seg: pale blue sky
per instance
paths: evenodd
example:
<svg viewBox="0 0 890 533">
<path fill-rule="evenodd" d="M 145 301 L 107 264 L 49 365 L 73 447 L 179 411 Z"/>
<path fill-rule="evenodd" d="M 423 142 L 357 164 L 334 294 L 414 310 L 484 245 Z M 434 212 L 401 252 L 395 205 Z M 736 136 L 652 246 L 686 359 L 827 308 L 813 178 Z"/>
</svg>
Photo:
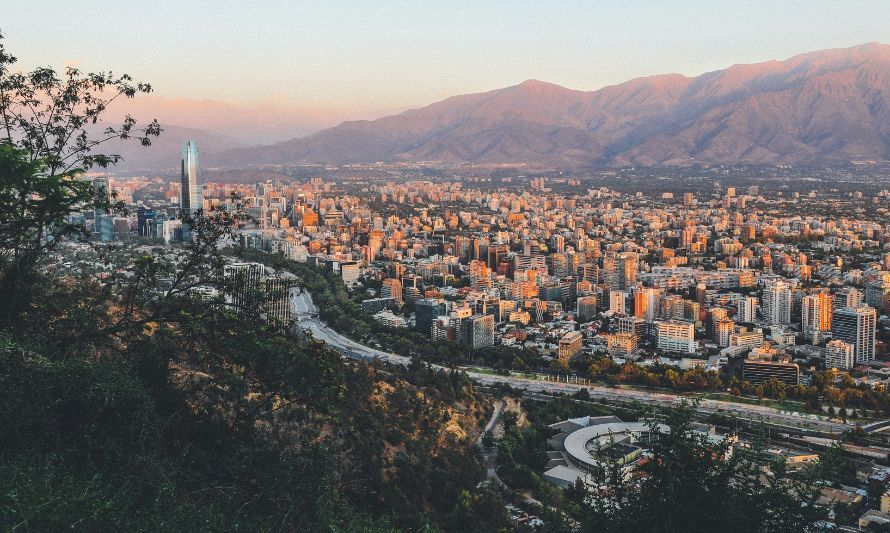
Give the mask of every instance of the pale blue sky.
<svg viewBox="0 0 890 533">
<path fill-rule="evenodd" d="M 151 82 L 160 96 L 213 99 L 234 102 L 277 98 L 305 107 L 323 106 L 352 111 L 396 109 L 426 104 L 450 95 L 494 89 L 534 78 L 585 91 L 647 75 L 672 72 L 694 75 L 735 64 L 780 59 L 811 50 L 849 46 L 873 41 L 890 43 L 890 0 L 677 1 L 545 0 L 477 1 L 236 1 L 66 1 L 4 0 L 0 24 L 8 49 L 20 58 L 20 66 L 77 64 L 84 69 L 112 68 Z"/>
</svg>

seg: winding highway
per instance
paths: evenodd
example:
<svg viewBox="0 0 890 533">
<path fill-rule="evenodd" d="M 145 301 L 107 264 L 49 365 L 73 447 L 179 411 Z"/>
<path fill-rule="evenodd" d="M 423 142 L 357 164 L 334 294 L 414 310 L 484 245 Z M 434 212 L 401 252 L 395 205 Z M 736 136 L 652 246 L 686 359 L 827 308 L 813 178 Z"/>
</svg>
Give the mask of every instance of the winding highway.
<svg viewBox="0 0 890 533">
<path fill-rule="evenodd" d="M 586 385 L 536 380 L 524 377 L 487 374 L 467 369 L 462 370 L 477 383 L 485 385 L 506 384 L 514 388 L 534 393 L 552 394 L 556 393 L 571 394 L 585 388 L 592 398 L 627 403 L 634 401 L 655 406 L 668 407 L 676 406 L 690 397 L 677 394 L 599 385 Z M 854 428 L 855 424 L 817 415 L 784 411 L 772 407 L 701 398 L 697 408 L 698 412 L 705 414 L 720 414 L 750 421 L 762 421 L 792 429 L 837 434 Z M 410 358 L 365 346 L 334 331 L 318 318 L 318 312 L 308 291 L 295 288 L 291 295 L 291 309 L 296 321 L 296 327 L 308 331 L 316 338 L 323 341 L 349 358 L 369 361 L 376 358 L 390 363 L 408 365 Z M 441 365 L 431 365 L 435 368 L 444 369 Z"/>
</svg>

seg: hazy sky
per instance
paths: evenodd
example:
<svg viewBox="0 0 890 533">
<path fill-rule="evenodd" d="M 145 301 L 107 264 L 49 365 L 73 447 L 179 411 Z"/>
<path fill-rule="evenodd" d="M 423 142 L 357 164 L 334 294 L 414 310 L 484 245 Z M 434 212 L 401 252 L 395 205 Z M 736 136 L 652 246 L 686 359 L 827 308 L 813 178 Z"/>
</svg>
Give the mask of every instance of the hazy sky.
<svg viewBox="0 0 890 533">
<path fill-rule="evenodd" d="M 287 1 L 195 1 L 3 0 L 0 29 L 6 36 L 6 47 L 20 58 L 19 67 L 74 64 L 84 69 L 108 68 L 133 74 L 137 79 L 151 82 L 159 96 L 218 100 L 240 103 L 268 100 L 288 102 L 297 107 L 327 107 L 350 113 L 391 110 L 426 104 L 450 95 L 501 88 L 533 77 L 586 91 L 645 75 L 673 72 L 693 75 L 734 64 L 785 58 L 804 51 L 849 46 L 874 41 L 890 43 L 890 0 L 650 1 L 566 0 L 448 1 Z"/>
</svg>

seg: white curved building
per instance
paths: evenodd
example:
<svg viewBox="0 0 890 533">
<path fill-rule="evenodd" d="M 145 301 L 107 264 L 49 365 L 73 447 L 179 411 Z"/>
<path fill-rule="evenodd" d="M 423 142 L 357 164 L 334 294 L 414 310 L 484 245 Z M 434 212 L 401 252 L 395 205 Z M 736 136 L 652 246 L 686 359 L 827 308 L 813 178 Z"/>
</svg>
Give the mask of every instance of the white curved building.
<svg viewBox="0 0 890 533">
<path fill-rule="evenodd" d="M 576 467 L 589 472 L 600 464 L 599 460 L 594 458 L 594 454 L 609 447 L 613 443 L 630 439 L 631 442 L 638 442 L 645 448 L 650 431 L 650 424 L 646 422 L 616 422 L 588 426 L 573 432 L 567 436 L 564 442 L 564 447 L 568 460 Z M 657 424 L 658 429 L 662 431 L 668 431 L 667 425 Z"/>
<path fill-rule="evenodd" d="M 636 459 L 651 445 L 649 440 L 652 427 L 650 421 L 624 422 L 613 416 L 604 417 L 585 417 L 567 420 L 549 426 L 555 429 L 559 429 L 561 433 L 549 441 L 550 445 L 562 449 L 561 451 L 547 452 L 551 459 L 543 478 L 565 488 L 579 479 L 591 480 L 587 474 L 605 466 L 603 456 L 609 457 L 606 460 L 620 466 L 625 474 L 630 472 Z M 696 431 L 713 444 L 722 443 L 725 437 L 708 431 Z M 661 432 L 669 432 L 669 426 L 659 423 L 654 426 Z M 733 452 L 731 448 L 726 451 L 728 456 Z"/>
</svg>

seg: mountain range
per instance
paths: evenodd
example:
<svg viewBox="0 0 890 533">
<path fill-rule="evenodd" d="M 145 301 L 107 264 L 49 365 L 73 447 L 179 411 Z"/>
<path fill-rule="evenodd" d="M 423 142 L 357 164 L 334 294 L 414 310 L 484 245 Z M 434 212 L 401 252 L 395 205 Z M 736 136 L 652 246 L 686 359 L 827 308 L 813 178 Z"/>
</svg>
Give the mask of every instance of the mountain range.
<svg viewBox="0 0 890 533">
<path fill-rule="evenodd" d="M 685 166 L 700 163 L 841 163 L 856 160 L 880 160 L 890 158 L 890 45 L 872 43 L 851 48 L 826 50 L 799 55 L 786 60 L 735 66 L 694 77 L 672 74 L 644 77 L 594 91 L 579 91 L 536 80 L 493 91 L 451 97 L 428 106 L 369 121 L 348 121 L 311 135 L 264 146 L 223 149 L 202 155 L 203 165 L 237 167 L 267 164 L 399 161 L 436 161 L 446 163 L 518 163 L 563 167 L 649 165 Z"/>
</svg>

